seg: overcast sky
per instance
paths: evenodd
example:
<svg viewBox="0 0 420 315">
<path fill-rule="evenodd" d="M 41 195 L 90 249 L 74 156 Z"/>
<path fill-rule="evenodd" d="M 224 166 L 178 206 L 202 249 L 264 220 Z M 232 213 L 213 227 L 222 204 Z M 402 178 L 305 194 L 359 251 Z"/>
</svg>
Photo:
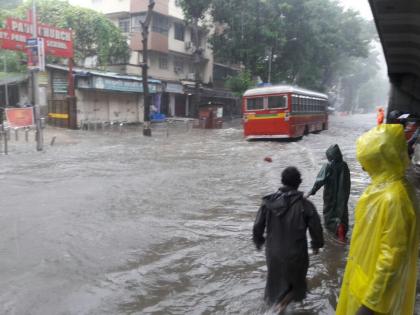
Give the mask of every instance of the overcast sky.
<svg viewBox="0 0 420 315">
<path fill-rule="evenodd" d="M 373 19 L 371 11 L 368 0 L 339 0 L 340 3 L 346 8 L 351 8 L 359 11 L 362 16 L 368 19 Z"/>
</svg>

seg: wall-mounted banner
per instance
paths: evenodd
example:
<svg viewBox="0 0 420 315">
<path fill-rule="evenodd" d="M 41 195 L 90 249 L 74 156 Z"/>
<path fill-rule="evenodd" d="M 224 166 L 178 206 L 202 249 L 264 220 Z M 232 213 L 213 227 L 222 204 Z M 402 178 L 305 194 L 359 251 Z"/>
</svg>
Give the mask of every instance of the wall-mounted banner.
<svg viewBox="0 0 420 315">
<path fill-rule="evenodd" d="M 141 81 L 137 81 L 129 80 L 118 78 L 105 77 L 97 76 L 93 76 L 89 78 L 79 78 L 77 82 L 77 87 L 84 89 L 91 89 L 104 90 L 126 92 L 132 92 L 143 93 L 143 85 Z M 149 83 L 149 92 L 154 93 L 158 92 L 158 88 L 156 84 Z"/>
<path fill-rule="evenodd" d="M 31 107 L 27 108 L 5 108 L 6 118 L 10 127 L 15 128 L 24 127 L 28 127 L 34 125 L 34 116 L 33 109 L 34 108 Z"/>
<path fill-rule="evenodd" d="M 73 58 L 73 47 L 72 34 L 71 30 L 61 29 L 45 24 L 37 24 L 37 35 L 44 40 L 45 54 L 65 58 Z M 0 30 L 0 48 L 13 50 L 26 51 L 26 42 L 33 37 L 33 31 L 32 33 L 33 26 L 31 21 L 22 20 L 8 17 L 6 20 L 5 28 Z"/>
</svg>

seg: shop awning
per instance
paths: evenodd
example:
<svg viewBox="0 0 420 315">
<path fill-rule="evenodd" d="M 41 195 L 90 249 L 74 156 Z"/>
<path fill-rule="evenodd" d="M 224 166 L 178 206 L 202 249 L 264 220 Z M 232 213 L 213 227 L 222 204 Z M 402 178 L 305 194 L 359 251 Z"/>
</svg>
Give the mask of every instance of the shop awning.
<svg viewBox="0 0 420 315">
<path fill-rule="evenodd" d="M 212 98 L 231 99 L 235 99 L 237 98 L 231 91 L 219 89 L 214 89 L 205 87 L 201 87 L 197 89 L 195 86 L 187 85 L 184 88 L 186 93 L 191 94 L 200 93 L 201 96 L 206 97 Z"/>
<path fill-rule="evenodd" d="M 24 73 L 6 73 L 2 72 L 4 73 L 0 73 L 0 86 L 4 85 L 8 84 L 6 85 L 16 84 L 28 80 L 29 76 L 28 74 Z"/>
<path fill-rule="evenodd" d="M 136 76 L 124 75 L 116 73 L 78 68 L 73 68 L 73 72 L 76 78 L 76 88 L 82 89 L 106 90 L 110 91 L 127 92 L 142 93 L 143 91 L 142 77 Z M 162 82 L 159 80 L 149 78 L 148 81 L 149 89 L 150 93 L 154 93 L 162 91 Z M 49 65 L 46 67 L 53 69 L 68 71 L 68 67 L 56 65 Z"/>
</svg>

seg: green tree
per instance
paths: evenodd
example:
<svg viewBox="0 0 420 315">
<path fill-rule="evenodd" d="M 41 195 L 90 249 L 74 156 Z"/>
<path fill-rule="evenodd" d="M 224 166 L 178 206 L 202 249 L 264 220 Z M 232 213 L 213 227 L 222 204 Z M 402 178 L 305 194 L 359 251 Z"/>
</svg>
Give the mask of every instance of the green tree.
<svg viewBox="0 0 420 315">
<path fill-rule="evenodd" d="M 253 82 L 252 77 L 250 71 L 246 70 L 242 71 L 237 75 L 229 78 L 228 78 L 226 82 L 226 87 L 233 91 L 236 96 L 241 97 L 245 91 L 253 85 Z"/>
<path fill-rule="evenodd" d="M 198 112 L 198 107 L 201 101 L 200 91 L 199 89 L 201 82 L 200 70 L 203 64 L 204 56 L 203 58 L 204 48 L 200 46 L 203 41 L 203 36 L 207 34 L 207 29 L 203 23 L 206 17 L 206 13 L 211 4 L 212 0 L 181 0 L 180 3 L 187 21 L 191 25 L 192 31 L 193 54 L 192 55 L 195 73 L 195 91 L 191 108 L 191 112 L 192 116 L 196 116 Z"/>
<path fill-rule="evenodd" d="M 321 1 L 315 0 L 213 0 L 212 13 L 214 21 L 220 25 L 219 31 L 214 34 L 212 41 L 214 47 L 216 58 L 231 62 L 240 62 L 254 75 L 258 75 L 267 81 L 269 65 L 271 65 L 271 75 L 274 82 L 287 82 L 325 91 L 333 84 L 341 70 L 342 59 L 357 57 L 365 58 L 368 54 L 370 37 L 366 37 L 364 30 L 366 26 L 364 21 L 353 11 L 344 11 L 337 3 L 330 0 Z"/>
<path fill-rule="evenodd" d="M 36 0 L 38 21 L 62 28 L 69 28 L 73 30 L 74 36 L 75 62 L 80 65 L 88 58 L 97 58 L 98 66 L 105 66 L 118 63 L 124 63 L 128 60 L 130 52 L 126 39 L 118 28 L 105 16 L 92 10 L 70 5 L 67 1 L 57 0 Z M 25 17 L 30 5 L 29 1 L 13 11 L 14 15 Z"/>
</svg>

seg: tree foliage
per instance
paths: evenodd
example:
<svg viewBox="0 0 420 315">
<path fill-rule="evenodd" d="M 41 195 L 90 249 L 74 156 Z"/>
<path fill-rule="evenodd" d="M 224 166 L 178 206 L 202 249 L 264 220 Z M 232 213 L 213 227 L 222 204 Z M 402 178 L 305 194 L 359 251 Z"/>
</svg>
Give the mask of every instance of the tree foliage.
<svg viewBox="0 0 420 315">
<path fill-rule="evenodd" d="M 210 8 L 212 1 L 213 0 L 180 0 L 179 2 L 186 18 L 188 21 L 195 20 L 200 20 L 205 18 L 205 14 L 208 9 Z"/>
<path fill-rule="evenodd" d="M 216 26 L 211 41 L 214 49 L 215 59 L 221 62 L 242 64 L 252 76 L 260 76 L 265 82 L 269 76 L 268 69 L 271 69 L 270 77 L 274 83 L 287 83 L 323 91 L 339 93 L 346 92 L 344 107 L 353 108 L 351 90 L 354 94 L 376 75 L 377 68 L 373 66 L 377 57 L 371 55 L 371 42 L 377 38 L 373 23 L 365 20 L 355 11 L 345 10 L 334 0 L 182 0 L 181 4 L 185 14 L 189 20 L 199 19 L 203 20 L 208 11 Z M 240 83 L 242 74 L 228 81 L 228 85 Z"/>
<path fill-rule="evenodd" d="M 244 70 L 239 73 L 235 76 L 231 77 L 228 78 L 226 82 L 226 87 L 233 91 L 236 96 L 241 97 L 246 90 L 252 86 L 253 82 L 251 74 L 252 73 L 248 70 Z"/>
<path fill-rule="evenodd" d="M 357 57 L 366 58 L 369 52 L 369 43 L 372 38 L 368 36 L 364 30 L 367 26 L 366 22 L 353 11 L 345 11 L 335 2 L 328 0 L 323 1 L 311 0 L 213 0 L 212 13 L 213 19 L 221 25 L 221 31 L 214 34 L 213 41 L 216 58 L 230 62 L 240 62 L 254 74 L 266 79 L 268 75 L 268 62 L 272 59 L 272 71 L 273 81 L 297 84 L 316 89 L 325 89 L 340 72 L 342 62 L 348 58 Z"/>
<path fill-rule="evenodd" d="M 127 61 L 129 57 L 129 48 L 126 39 L 122 34 L 118 27 L 113 24 L 108 18 L 103 15 L 92 10 L 70 5 L 67 1 L 57 0 L 36 0 L 38 21 L 62 28 L 69 28 L 73 30 L 74 34 L 74 39 L 75 59 L 76 63 L 81 64 L 88 58 L 97 58 L 97 62 L 98 66 L 105 66 L 110 64 L 123 63 Z M 26 13 L 30 6 L 28 2 L 12 11 L 13 15 L 22 17 L 26 17 Z"/>
</svg>

